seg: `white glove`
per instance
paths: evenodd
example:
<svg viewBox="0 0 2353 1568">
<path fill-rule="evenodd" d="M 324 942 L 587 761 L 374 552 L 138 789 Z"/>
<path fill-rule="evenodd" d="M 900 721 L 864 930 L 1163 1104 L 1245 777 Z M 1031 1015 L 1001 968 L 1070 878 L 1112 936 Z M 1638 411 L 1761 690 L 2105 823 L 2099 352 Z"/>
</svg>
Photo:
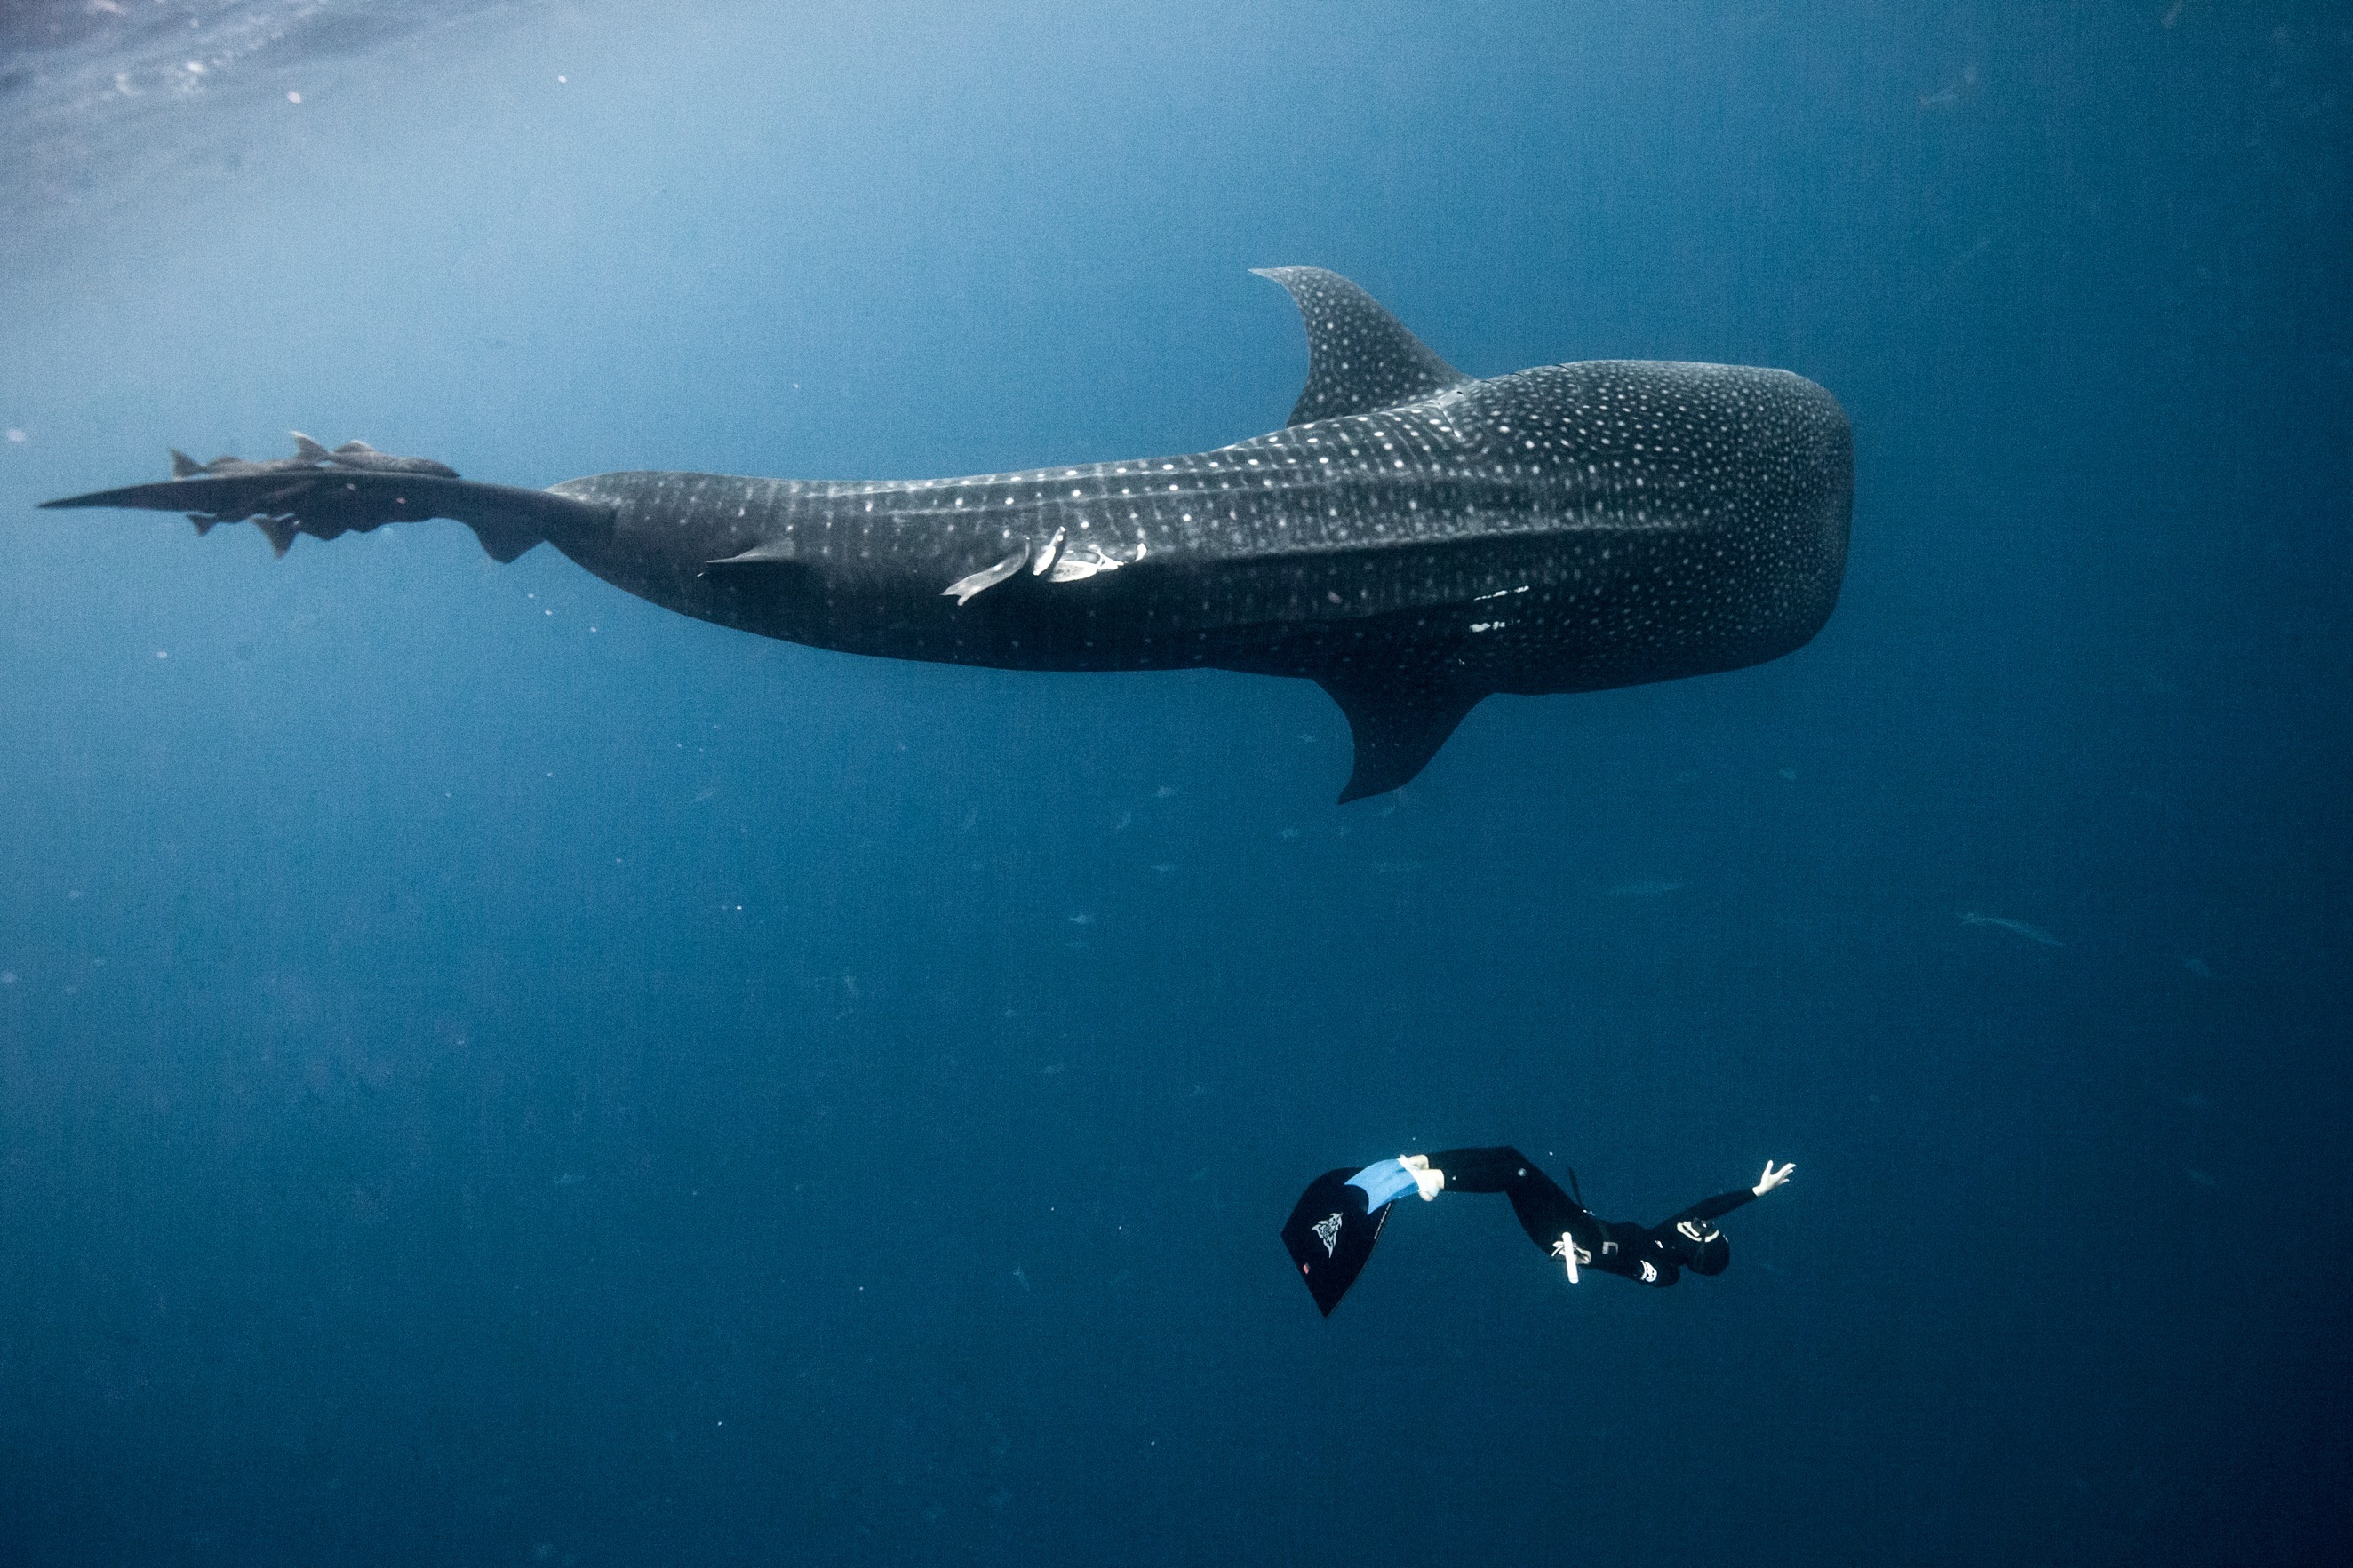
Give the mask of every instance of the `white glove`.
<svg viewBox="0 0 2353 1568">
<path fill-rule="evenodd" d="M 1563 1259 L 1568 1281 L 1573 1284 L 1579 1282 L 1578 1266 L 1580 1261 L 1590 1262 L 1590 1255 L 1579 1248 L 1570 1234 L 1564 1232 L 1551 1248 L 1553 1255 Z"/>
<path fill-rule="evenodd" d="M 1777 1171 L 1773 1163 L 1768 1158 L 1759 1181 L 1752 1189 L 1753 1195 L 1760 1197 L 1788 1181 L 1794 1173 L 1794 1163 L 1784 1164 Z"/>
<path fill-rule="evenodd" d="M 1418 1154 L 1398 1157 L 1416 1184 L 1422 1201 L 1433 1201 L 1445 1184 L 1444 1172 L 1430 1167 L 1427 1156 Z"/>
</svg>

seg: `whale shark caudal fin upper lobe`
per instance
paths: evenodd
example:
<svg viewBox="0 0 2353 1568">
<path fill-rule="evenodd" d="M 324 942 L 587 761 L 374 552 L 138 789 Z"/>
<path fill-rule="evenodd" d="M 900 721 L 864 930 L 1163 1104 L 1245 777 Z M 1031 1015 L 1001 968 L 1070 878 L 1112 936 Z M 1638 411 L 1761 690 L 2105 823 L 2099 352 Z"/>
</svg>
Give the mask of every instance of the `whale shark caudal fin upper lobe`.
<svg viewBox="0 0 2353 1568">
<path fill-rule="evenodd" d="M 1335 273 L 1312 267 L 1287 267 L 1256 271 L 1286 289 L 1301 311 L 1309 343 L 1310 365 L 1307 381 L 1287 425 L 1291 426 L 1372 412 L 1419 400 L 1472 380 L 1440 358 L 1360 287 Z"/>
<path fill-rule="evenodd" d="M 349 531 L 366 531 L 387 523 L 445 516 L 469 524 L 491 557 L 506 563 L 550 537 L 568 538 L 609 531 L 614 522 L 611 507 L 552 492 L 414 474 L 299 469 L 293 471 L 183 479 L 43 502 L 45 508 L 125 508 L 189 513 L 203 532 L 220 521 L 253 519 L 281 556 L 301 532 L 329 540 Z"/>
<path fill-rule="evenodd" d="M 1483 689 L 1450 681 L 1438 672 L 1408 666 L 1372 668 L 1352 666 L 1321 672 L 1314 678 L 1343 710 L 1352 731 L 1355 754 L 1353 773 L 1337 799 L 1340 804 L 1398 789 L 1418 775 L 1467 715 L 1488 693 Z"/>
</svg>

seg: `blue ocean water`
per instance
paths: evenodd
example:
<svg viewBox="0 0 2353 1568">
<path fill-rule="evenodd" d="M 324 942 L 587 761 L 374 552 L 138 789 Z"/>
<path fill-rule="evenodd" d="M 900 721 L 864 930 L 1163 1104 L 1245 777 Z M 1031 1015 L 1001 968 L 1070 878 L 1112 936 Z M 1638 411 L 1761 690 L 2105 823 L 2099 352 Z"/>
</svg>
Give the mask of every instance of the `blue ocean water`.
<svg viewBox="0 0 2353 1568">
<path fill-rule="evenodd" d="M 2353 27 L 2338 6 L 2233 5 L 934 5 L 456 7 L 131 1 L 15 9 L 0 35 L 0 1563 L 2326 1563 L 2353 1540 L 2347 1256 L 2353 512 Z M 1281 425 L 1306 365 L 1293 307 L 1246 268 L 1296 263 L 1345 272 L 1470 373 L 1606 356 L 1783 365 L 1835 392 L 1857 437 L 1853 553 L 1840 610 L 1811 646 L 1758 669 L 1593 697 L 1490 700 L 1408 790 L 1342 808 L 1346 726 L 1314 686 L 1233 675 L 1032 676 L 858 659 L 745 637 L 626 598 L 546 549 L 500 567 L 453 521 L 298 544 L 37 500 L 164 476 L 164 447 L 277 456 L 291 426 L 523 485 L 638 466 L 827 478 L 944 475 L 1204 448 Z M 1409 1150 L 1494 1142 L 1575 1169 L 1596 1208 L 1646 1221 L 1794 1159 L 1791 1186 L 1729 1220 L 1735 1266 L 1664 1293 L 1560 1278 L 1492 1198 L 1408 1205 L 1345 1305 L 1321 1320 L 1274 1237 L 1311 1176 Z"/>
</svg>

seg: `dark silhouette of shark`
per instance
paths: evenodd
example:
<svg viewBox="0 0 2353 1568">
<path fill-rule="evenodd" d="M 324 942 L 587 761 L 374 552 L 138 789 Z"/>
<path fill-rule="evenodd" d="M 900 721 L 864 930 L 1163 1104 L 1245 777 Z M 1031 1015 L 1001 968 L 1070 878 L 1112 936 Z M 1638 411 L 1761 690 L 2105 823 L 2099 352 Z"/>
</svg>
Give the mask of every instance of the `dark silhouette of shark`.
<svg viewBox="0 0 2353 1568">
<path fill-rule="evenodd" d="M 609 583 L 670 609 L 757 634 L 846 652 L 1025 669 L 1124 670 L 1204 667 L 1316 679 L 1346 712 L 1356 749 L 1343 802 L 1404 785 L 1485 695 L 1586 691 L 1729 670 L 1777 658 L 1807 643 L 1832 612 L 1843 574 L 1852 497 L 1852 434 L 1837 401 L 1814 383 L 1779 370 L 1674 363 L 1591 361 L 1475 380 L 1454 370 L 1348 279 L 1314 268 L 1267 271 L 1299 304 L 1310 341 L 1309 379 L 1285 429 L 1203 454 L 920 481 L 804 481 L 677 472 L 612 472 L 533 490 L 464 481 L 427 459 L 389 459 L 369 448 L 45 502 L 187 511 L 200 526 L 250 517 L 277 545 L 433 516 L 464 521 L 502 563 L 544 541 Z"/>
</svg>

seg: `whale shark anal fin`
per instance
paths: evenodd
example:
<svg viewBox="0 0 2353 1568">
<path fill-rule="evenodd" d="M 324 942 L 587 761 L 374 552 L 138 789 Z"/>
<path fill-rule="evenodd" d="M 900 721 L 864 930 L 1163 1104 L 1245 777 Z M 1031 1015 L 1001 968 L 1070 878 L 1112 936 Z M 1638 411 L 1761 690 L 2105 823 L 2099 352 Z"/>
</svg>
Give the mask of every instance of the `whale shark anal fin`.
<svg viewBox="0 0 2353 1568">
<path fill-rule="evenodd" d="M 510 563 L 543 541 L 545 537 L 526 521 L 498 517 L 479 517 L 472 520 L 466 520 L 487 554 L 500 564 Z"/>
<path fill-rule="evenodd" d="M 1445 679 L 1438 671 L 1419 669 L 1409 666 L 1370 669 L 1354 666 L 1318 674 L 1314 679 L 1340 707 L 1350 726 L 1354 742 L 1354 770 L 1337 800 L 1342 804 L 1399 788 L 1418 775 L 1487 691 Z"/>
<path fill-rule="evenodd" d="M 1308 338 L 1310 363 L 1308 379 L 1287 424 L 1294 426 L 1376 411 L 1421 400 L 1472 380 L 1434 353 L 1359 286 L 1335 273 L 1310 266 L 1257 269 L 1257 273 L 1284 287 L 1300 310 Z"/>
</svg>

